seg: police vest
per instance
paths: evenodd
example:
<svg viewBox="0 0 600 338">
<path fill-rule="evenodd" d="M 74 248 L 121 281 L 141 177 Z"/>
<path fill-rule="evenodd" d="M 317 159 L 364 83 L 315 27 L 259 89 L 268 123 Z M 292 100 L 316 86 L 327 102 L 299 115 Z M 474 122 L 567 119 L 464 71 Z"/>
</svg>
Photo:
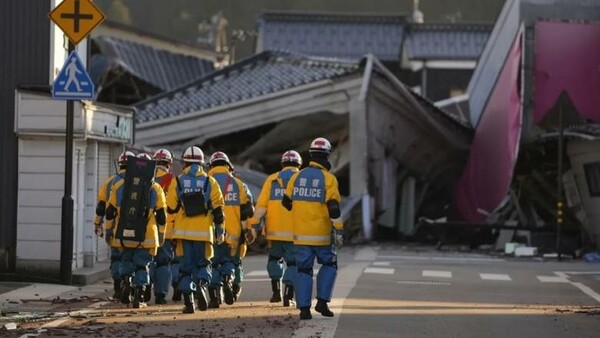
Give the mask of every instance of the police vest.
<svg viewBox="0 0 600 338">
<path fill-rule="evenodd" d="M 270 195 L 270 200 L 281 201 L 285 193 L 288 182 L 295 172 L 294 170 L 288 169 L 279 172 L 277 179 L 272 180 Z M 282 185 L 279 185 L 281 181 Z"/>
<path fill-rule="evenodd" d="M 120 173 L 116 175 L 115 175 L 112 180 L 110 180 L 108 184 L 107 184 L 105 200 L 106 201 L 108 202 L 110 197 L 110 194 L 114 185 L 119 182 L 119 181 L 124 179 L 124 176 Z"/>
<path fill-rule="evenodd" d="M 236 180 L 228 174 L 224 173 L 216 173 L 212 175 L 220 186 L 223 196 L 226 207 L 228 205 L 240 206 L 240 190 Z"/>
<path fill-rule="evenodd" d="M 299 172 L 294 183 L 291 200 L 325 203 L 326 194 L 325 191 L 325 177 L 323 172 L 321 169 L 314 167 L 308 167 Z"/>
</svg>

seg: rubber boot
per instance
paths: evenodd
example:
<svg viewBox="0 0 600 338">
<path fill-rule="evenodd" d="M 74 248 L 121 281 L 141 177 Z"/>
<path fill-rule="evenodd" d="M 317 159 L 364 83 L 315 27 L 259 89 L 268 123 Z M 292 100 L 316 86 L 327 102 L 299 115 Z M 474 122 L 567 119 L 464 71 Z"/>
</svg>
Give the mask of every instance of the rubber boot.
<svg viewBox="0 0 600 338">
<path fill-rule="evenodd" d="M 308 320 L 312 319 L 312 313 L 311 315 L 310 307 L 302 307 L 304 308 L 300 308 L 300 319 L 303 320 Z"/>
<path fill-rule="evenodd" d="M 319 312 L 322 316 L 328 317 L 332 317 L 335 315 L 334 314 L 328 307 L 328 306 L 327 302 L 321 299 L 317 299 L 317 304 L 315 307 L 315 311 Z"/>
<path fill-rule="evenodd" d="M 130 304 L 131 302 L 131 295 L 133 291 L 131 285 L 131 276 L 127 276 L 122 279 L 121 284 L 122 282 L 121 291 L 121 298 L 120 296 L 121 303 L 126 304 Z"/>
<path fill-rule="evenodd" d="M 206 311 L 208 308 L 208 303 L 209 299 L 207 287 L 207 282 L 205 281 L 201 281 L 196 292 L 196 296 L 198 299 L 198 309 L 201 311 Z"/>
<path fill-rule="evenodd" d="M 231 305 L 234 303 L 234 296 L 232 288 L 233 288 L 232 283 L 232 279 L 231 275 L 225 275 L 223 282 L 223 289 L 224 299 L 226 304 Z"/>
<path fill-rule="evenodd" d="M 151 282 L 150 284 L 146 286 L 145 291 L 143 295 L 143 301 L 147 303 L 148 302 L 151 300 L 153 284 Z"/>
<path fill-rule="evenodd" d="M 114 292 L 113 297 L 115 299 L 121 299 L 121 287 L 122 287 L 121 283 L 121 279 L 113 279 L 113 288 Z"/>
<path fill-rule="evenodd" d="M 293 285 L 288 285 L 286 284 L 284 289 L 283 300 L 283 305 L 284 307 L 288 307 L 293 303 L 294 295 L 294 289 Z"/>
<path fill-rule="evenodd" d="M 208 308 L 219 308 L 219 301 L 218 297 L 217 292 L 221 292 L 215 287 L 208 287 L 210 299 L 208 306 Z"/>
<path fill-rule="evenodd" d="M 234 297 L 234 301 L 237 302 L 238 299 L 241 294 L 242 288 L 240 284 L 236 283 L 234 283 L 232 289 Z"/>
<path fill-rule="evenodd" d="M 135 288 L 134 295 L 133 308 L 139 309 L 140 308 L 145 308 L 147 305 L 144 299 L 145 290 L 144 286 L 138 286 L 136 287 Z"/>
<path fill-rule="evenodd" d="M 179 289 L 176 284 L 173 284 L 173 294 L 172 299 L 174 302 L 178 302 L 182 300 L 182 293 Z"/>
<path fill-rule="evenodd" d="M 191 294 L 183 294 L 184 303 L 185 307 L 183 310 L 183 313 L 186 314 L 191 314 L 195 313 L 195 307 L 193 294 L 189 293 Z"/>
<path fill-rule="evenodd" d="M 271 303 L 277 303 L 282 301 L 281 292 L 281 281 L 279 280 L 271 280 L 273 294 L 270 300 Z"/>
</svg>

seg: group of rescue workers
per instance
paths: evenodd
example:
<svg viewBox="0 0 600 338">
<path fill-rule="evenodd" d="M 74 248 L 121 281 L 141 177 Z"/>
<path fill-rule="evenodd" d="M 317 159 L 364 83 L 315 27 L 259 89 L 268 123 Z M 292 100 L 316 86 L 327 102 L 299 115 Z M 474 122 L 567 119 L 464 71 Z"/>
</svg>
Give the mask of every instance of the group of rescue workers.
<svg viewBox="0 0 600 338">
<path fill-rule="evenodd" d="M 253 198 L 247 185 L 234 175 L 234 167 L 225 153 L 216 151 L 210 158 L 208 173 L 204 169 L 205 160 L 202 150 L 197 146 L 187 147 L 182 156 L 184 167 L 182 173 L 177 176 L 170 172 L 174 157 L 167 149 L 159 149 L 152 156 L 126 151 L 119 156 L 119 173 L 106 179 L 99 191 L 94 224 L 96 235 L 103 237 L 111 248 L 111 272 L 114 284 L 114 297 L 124 304 L 131 304 L 135 308 L 145 307 L 154 290 L 155 304 L 166 304 L 169 287 L 173 288 L 172 302 L 184 301 L 183 313 L 194 313 L 197 307 L 200 311 L 219 307 L 223 301 L 230 306 L 239 298 L 242 290 L 243 270 L 242 261 L 249 245 L 263 232 L 269 244 L 268 268 L 273 294 L 269 302 L 290 306 L 296 303 L 301 319 L 311 319 L 311 304 L 313 284 L 313 268 L 315 257 L 321 265 L 317 277 L 317 303 L 314 310 L 329 318 L 335 314 L 328 308 L 337 273 L 337 256 L 334 247 L 341 246 L 343 239 L 343 227 L 337 178 L 330 172 L 329 156 L 332 150 L 330 142 L 324 138 L 317 138 L 309 145 L 310 163 L 300 171 L 303 162 L 300 154 L 293 150 L 286 151 L 281 158 L 282 169 L 267 177 L 254 207 Z M 147 163 L 155 164 L 148 185 L 137 191 L 140 179 L 130 173 Z M 136 232 L 129 227 L 132 215 L 142 215 L 143 235 L 136 237 L 126 237 Z M 144 207 L 140 214 L 130 203 L 141 199 Z"/>
</svg>

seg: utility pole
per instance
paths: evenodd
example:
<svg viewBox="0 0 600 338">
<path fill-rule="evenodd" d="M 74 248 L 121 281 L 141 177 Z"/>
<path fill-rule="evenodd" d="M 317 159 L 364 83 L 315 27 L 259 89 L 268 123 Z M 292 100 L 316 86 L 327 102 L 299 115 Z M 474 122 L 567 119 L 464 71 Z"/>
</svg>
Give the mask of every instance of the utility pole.
<svg viewBox="0 0 600 338">
<path fill-rule="evenodd" d="M 556 216 L 557 230 L 556 247 L 558 260 L 561 261 L 561 255 L 562 251 L 561 247 L 562 225 L 564 220 L 563 213 L 564 204 L 563 199 L 563 183 L 562 179 L 563 169 L 563 152 L 564 142 L 563 109 L 562 105 L 559 109 L 559 128 L 558 151 L 558 167 L 557 202 L 557 212 Z"/>
</svg>

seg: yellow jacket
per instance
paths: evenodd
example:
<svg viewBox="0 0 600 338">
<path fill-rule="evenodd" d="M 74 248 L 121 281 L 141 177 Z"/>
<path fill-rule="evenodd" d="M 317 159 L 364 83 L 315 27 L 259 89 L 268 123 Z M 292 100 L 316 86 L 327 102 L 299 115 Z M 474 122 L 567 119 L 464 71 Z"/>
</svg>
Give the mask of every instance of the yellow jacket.
<svg viewBox="0 0 600 338">
<path fill-rule="evenodd" d="M 164 233 L 166 227 L 157 224 L 155 212 L 166 212 L 165 196 L 163 190 L 157 183 L 153 183 L 151 189 L 148 204 L 150 211 L 148 214 L 148 220 L 146 229 L 145 240 L 140 243 L 136 241 L 116 239 L 116 236 L 119 225 L 120 213 L 120 209 L 123 196 L 124 184 L 125 180 L 120 180 L 113 185 L 110 195 L 109 202 L 109 208 L 116 208 L 116 217 L 110 220 L 107 214 L 106 229 L 113 230 L 114 235 L 111 244 L 112 247 L 123 248 L 141 248 L 154 249 L 154 256 L 156 253 L 156 249 L 160 246 L 158 233 Z"/>
<path fill-rule="evenodd" d="M 224 200 L 225 226 L 225 240 L 231 247 L 234 254 L 239 244 L 242 233 L 241 205 L 248 203 L 248 196 L 244 187 L 244 183 L 240 179 L 235 177 L 230 173 L 228 168 L 224 166 L 218 166 L 209 170 L 208 174 L 218 182 L 220 188 L 223 193 Z"/>
<path fill-rule="evenodd" d="M 157 166 L 156 177 L 156 181 L 161 187 L 167 196 L 168 191 L 169 191 L 171 186 L 176 184 L 175 176 L 167 171 L 166 169 L 161 166 Z M 174 214 L 169 214 L 168 212 L 167 217 L 167 223 L 165 229 L 165 239 L 172 239 L 172 235 L 173 231 L 175 216 Z M 168 181 L 169 176 L 172 178 Z"/>
<path fill-rule="evenodd" d="M 117 175 L 113 175 L 107 178 L 101 185 L 97 195 L 97 199 L 96 216 L 94 222 L 95 225 L 102 225 L 103 221 L 108 204 L 113 184 L 119 180 L 123 179 L 125 174 L 125 170 L 121 169 Z"/>
<path fill-rule="evenodd" d="M 267 177 L 259 195 L 254 216 L 250 222 L 250 226 L 257 227 L 262 217 L 266 214 L 266 236 L 268 240 L 289 241 L 293 241 L 293 222 L 292 213 L 283 207 L 281 203 L 287 184 L 292 176 L 300 170 L 295 167 L 290 166 L 282 168 L 282 170 Z"/>
<path fill-rule="evenodd" d="M 213 243 L 214 238 L 213 213 L 210 212 L 206 215 L 201 215 L 190 217 L 186 216 L 184 208 L 181 202 L 182 189 L 196 190 L 206 192 L 205 197 L 205 201 L 209 206 L 209 210 L 224 207 L 224 199 L 220 187 L 214 178 L 208 176 L 202 169 L 199 164 L 193 164 L 184 169 L 183 173 L 178 178 L 180 183 L 170 185 L 167 195 L 167 205 L 169 213 L 175 214 L 174 227 L 171 238 L 198 241 L 203 241 Z M 204 185 L 208 180 L 209 185 L 204 189 Z M 222 226 L 222 224 L 214 224 L 214 226 Z"/>
<path fill-rule="evenodd" d="M 332 174 L 323 166 L 311 160 L 309 166 L 298 172 L 293 175 L 287 185 L 286 194 L 292 201 L 293 205 L 291 211 L 293 219 L 293 224 L 294 244 L 299 245 L 322 246 L 331 244 L 332 230 L 332 225 L 338 230 L 343 230 L 343 224 L 340 219 L 330 220 L 328 209 L 326 203 L 331 200 L 339 202 L 340 196 L 336 177 Z"/>
</svg>

